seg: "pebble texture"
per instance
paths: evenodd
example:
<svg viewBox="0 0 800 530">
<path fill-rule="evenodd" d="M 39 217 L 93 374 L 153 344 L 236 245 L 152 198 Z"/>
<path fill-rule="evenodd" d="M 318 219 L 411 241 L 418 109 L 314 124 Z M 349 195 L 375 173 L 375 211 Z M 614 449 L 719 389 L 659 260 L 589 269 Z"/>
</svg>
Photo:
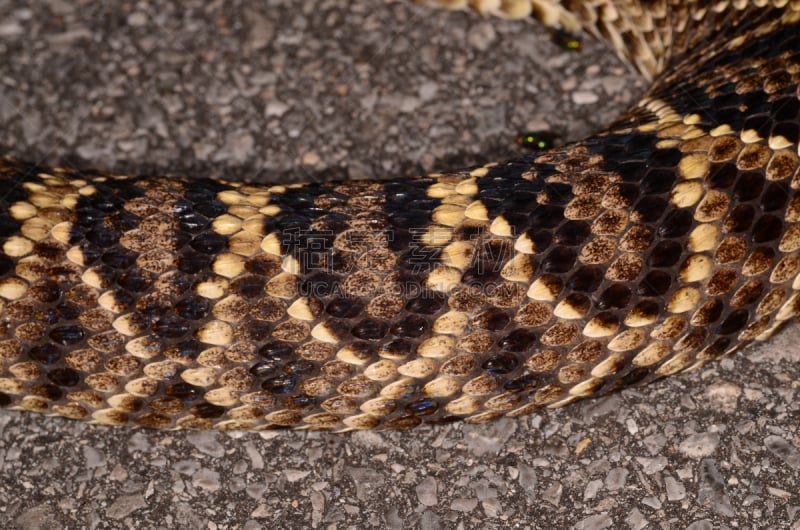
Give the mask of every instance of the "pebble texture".
<svg viewBox="0 0 800 530">
<path fill-rule="evenodd" d="M 599 46 L 590 43 L 579 55 L 563 51 L 529 24 L 490 22 L 468 14 L 440 14 L 387 1 L 272 1 L 259 3 L 147 2 L 109 3 L 0 1 L 0 56 L 10 58 L 0 69 L 0 143 L 22 158 L 131 171 L 167 171 L 253 180 L 383 176 L 470 164 L 515 153 L 513 138 L 520 129 L 551 129 L 565 138 L 577 138 L 609 121 L 641 88 L 641 83 Z M 7 412 L 0 413 L 0 526 L 4 528 L 259 528 L 277 519 L 295 528 L 664 528 L 800 528 L 800 399 L 800 329 L 790 329 L 774 340 L 698 372 L 576 406 L 482 426 L 456 425 L 405 432 L 366 432 L 347 435 L 282 432 L 255 434 L 118 430 Z"/>
</svg>

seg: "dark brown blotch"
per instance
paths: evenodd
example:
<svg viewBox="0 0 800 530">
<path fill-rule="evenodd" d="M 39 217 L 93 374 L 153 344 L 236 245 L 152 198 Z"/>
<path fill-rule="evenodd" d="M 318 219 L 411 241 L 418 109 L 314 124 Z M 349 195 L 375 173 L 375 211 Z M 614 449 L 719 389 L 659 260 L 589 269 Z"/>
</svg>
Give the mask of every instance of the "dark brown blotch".
<svg viewBox="0 0 800 530">
<path fill-rule="evenodd" d="M 692 316 L 690 321 L 693 326 L 699 327 L 707 325 L 717 321 L 721 317 L 724 305 L 719 299 L 713 299 L 705 302 L 698 308 Z"/>
<path fill-rule="evenodd" d="M 482 368 L 490 375 L 504 375 L 513 372 L 520 364 L 518 357 L 512 353 L 508 352 L 504 352 L 487 360 L 482 364 Z"/>
<path fill-rule="evenodd" d="M 665 271 L 657 270 L 649 272 L 639 284 L 637 291 L 638 295 L 647 297 L 662 296 L 668 292 L 672 282 L 672 275 Z"/>
<path fill-rule="evenodd" d="M 765 182 L 765 178 L 759 172 L 744 172 L 739 176 L 733 189 L 733 198 L 739 202 L 747 202 L 759 196 L 763 189 Z"/>
<path fill-rule="evenodd" d="M 231 292 L 247 299 L 251 299 L 263 296 L 266 280 L 262 277 L 252 274 L 247 275 L 241 275 L 231 282 L 230 287 Z"/>
<path fill-rule="evenodd" d="M 653 249 L 649 257 L 649 262 L 652 267 L 670 267 L 676 264 L 680 258 L 683 250 L 682 245 L 676 241 L 668 240 L 659 242 Z"/>
<path fill-rule="evenodd" d="M 367 340 L 377 340 L 383 337 L 388 331 L 388 327 L 386 323 L 377 319 L 364 319 L 354 325 L 351 329 L 351 334 L 358 339 Z"/>
<path fill-rule="evenodd" d="M 499 331 L 505 328 L 510 323 L 510 317 L 505 311 L 495 308 L 490 308 L 477 315 L 473 320 L 472 323 L 476 328 L 492 331 Z"/>
<path fill-rule="evenodd" d="M 42 303 L 56 303 L 60 298 L 62 293 L 57 282 L 50 280 L 42 280 L 31 285 L 28 292 L 32 298 Z"/>
<path fill-rule="evenodd" d="M 363 311 L 364 305 L 360 299 L 353 297 L 345 297 L 341 298 L 335 298 L 328 303 L 325 310 L 328 314 L 336 318 L 351 318 L 359 315 Z"/>
<path fill-rule="evenodd" d="M 749 311 L 745 309 L 737 309 L 725 318 L 715 331 L 721 335 L 726 335 L 738 332 L 749 322 Z"/>
<path fill-rule="evenodd" d="M 783 222 L 778 216 L 771 214 L 765 214 L 755 224 L 752 231 L 752 238 L 754 242 L 759 243 L 772 241 L 779 238 L 782 234 Z"/>
<path fill-rule="evenodd" d="M 773 182 L 768 185 L 767 188 L 761 198 L 761 206 L 763 211 L 768 212 L 781 209 L 785 206 L 789 199 L 789 192 L 788 187 L 785 183 L 779 182 Z"/>
<path fill-rule="evenodd" d="M 572 291 L 589 292 L 594 292 L 600 285 L 603 279 L 604 271 L 600 266 L 582 266 L 572 273 L 566 285 L 568 289 Z"/>
<path fill-rule="evenodd" d="M 419 338 L 429 330 L 430 325 L 427 319 L 419 315 L 414 315 L 412 314 L 405 317 L 390 328 L 390 332 L 397 337 L 412 338 Z"/>
<path fill-rule="evenodd" d="M 31 386 L 30 391 L 31 394 L 51 401 L 58 401 L 63 397 L 64 393 L 58 386 L 51 384 L 37 384 Z"/>
<path fill-rule="evenodd" d="M 518 329 L 513 331 L 500 340 L 498 344 L 501 349 L 514 352 L 525 352 L 535 345 L 536 341 L 536 335 L 532 330 L 524 329 Z"/>
<path fill-rule="evenodd" d="M 549 273 L 565 273 L 572 269 L 577 258 L 577 251 L 572 248 L 562 246 L 551 249 L 547 256 L 542 262 L 542 270 Z"/>
<path fill-rule="evenodd" d="M 749 204 L 741 204 L 732 209 L 726 218 L 723 224 L 724 229 L 728 232 L 743 232 L 751 227 L 755 216 L 755 208 Z"/>
<path fill-rule="evenodd" d="M 80 374 L 76 371 L 70 368 L 58 368 L 47 373 L 47 376 L 50 381 L 56 385 L 63 387 L 70 387 L 77 386 L 81 380 Z"/>
<path fill-rule="evenodd" d="M 623 308 L 627 306 L 631 299 L 632 295 L 631 289 L 627 285 L 621 284 L 614 284 L 607 288 L 600 296 L 596 304 L 596 308 L 603 310 L 614 308 Z"/>
<path fill-rule="evenodd" d="M 692 228 L 693 222 L 693 217 L 692 212 L 688 209 L 676 209 L 668 214 L 658 228 L 658 236 L 662 238 L 672 238 L 684 236 Z"/>
<path fill-rule="evenodd" d="M 58 347 L 52 344 L 46 343 L 48 344 L 43 344 L 32 347 L 28 352 L 28 357 L 33 360 L 45 364 L 54 364 L 61 359 L 62 353 Z"/>
<path fill-rule="evenodd" d="M 200 418 L 209 419 L 215 419 L 220 417 L 224 414 L 226 409 L 224 407 L 205 402 L 194 406 L 190 410 L 191 414 Z"/>
<path fill-rule="evenodd" d="M 591 233 L 591 227 L 587 221 L 570 220 L 563 224 L 556 232 L 554 242 L 561 245 L 570 246 L 578 245 L 584 242 Z"/>
<path fill-rule="evenodd" d="M 190 401 L 201 397 L 204 393 L 204 388 L 196 386 L 184 382 L 180 382 L 168 386 L 165 390 L 165 395 L 186 401 Z"/>
</svg>

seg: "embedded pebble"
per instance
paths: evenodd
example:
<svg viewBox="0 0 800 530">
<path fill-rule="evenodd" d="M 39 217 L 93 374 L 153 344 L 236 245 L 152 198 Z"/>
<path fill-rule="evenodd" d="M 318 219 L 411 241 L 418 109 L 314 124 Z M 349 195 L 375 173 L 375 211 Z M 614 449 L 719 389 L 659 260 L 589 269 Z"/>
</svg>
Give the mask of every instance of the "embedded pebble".
<svg viewBox="0 0 800 530">
<path fill-rule="evenodd" d="M 308 476 L 310 472 L 308 471 L 296 470 L 292 469 L 288 469 L 283 472 L 286 479 L 290 482 L 296 482 L 301 480 Z"/>
<path fill-rule="evenodd" d="M 572 92 L 572 98 L 575 103 L 579 105 L 585 105 L 595 103 L 599 100 L 599 96 L 595 92 L 580 90 Z"/>
<path fill-rule="evenodd" d="M 438 92 L 439 88 L 438 84 L 434 82 L 425 82 L 419 87 L 418 92 L 420 98 L 424 101 L 429 101 L 433 99 Z"/>
<path fill-rule="evenodd" d="M 267 103 L 265 109 L 265 117 L 279 117 L 284 115 L 290 108 L 287 104 L 281 101 L 277 100 L 272 100 Z"/>
<path fill-rule="evenodd" d="M 35 506 L 19 515 L 15 521 L 18 527 L 26 529 L 39 530 L 47 530 L 53 527 L 51 525 L 53 519 L 53 515 L 50 508 L 47 506 Z"/>
<path fill-rule="evenodd" d="M 249 459 L 251 463 L 249 467 L 254 470 L 260 470 L 264 468 L 264 462 L 263 458 L 256 447 L 252 442 L 248 441 L 243 445 Z"/>
<path fill-rule="evenodd" d="M 574 528 L 577 530 L 598 530 L 612 527 L 614 523 L 608 514 L 598 514 L 585 518 L 577 523 Z"/>
<path fill-rule="evenodd" d="M 631 530 L 642 530 L 648 526 L 649 522 L 646 518 L 638 508 L 633 508 L 630 513 L 630 514 L 625 520 Z"/>
<path fill-rule="evenodd" d="M 794 446 L 789 443 L 783 438 L 779 436 L 773 435 L 765 438 L 764 443 L 771 453 L 781 459 L 786 465 L 795 470 L 800 470 L 800 451 Z"/>
<path fill-rule="evenodd" d="M 246 44 L 253 50 L 260 50 L 268 46 L 274 37 L 275 33 L 275 21 L 265 14 L 261 13 L 255 9 L 246 9 L 247 17 L 250 23 L 250 30 L 248 34 L 248 40 Z"/>
<path fill-rule="evenodd" d="M 678 501 L 684 499 L 686 496 L 686 489 L 683 484 L 674 478 L 667 475 L 664 480 L 668 501 Z"/>
<path fill-rule="evenodd" d="M 593 401 L 589 401 L 582 405 L 584 408 L 584 417 L 587 422 L 591 422 L 606 415 L 619 411 L 620 399 L 618 395 L 612 395 Z"/>
<path fill-rule="evenodd" d="M 709 386 L 705 393 L 712 405 L 718 407 L 727 412 L 732 412 L 737 407 L 738 399 L 742 393 L 742 389 L 738 386 L 728 383 L 720 383 Z"/>
<path fill-rule="evenodd" d="M 495 22 L 486 21 L 475 25 L 468 33 L 468 43 L 479 50 L 484 51 L 493 43 L 496 37 Z"/>
<path fill-rule="evenodd" d="M 218 458 L 224 455 L 225 451 L 218 438 L 219 434 L 214 431 L 195 431 L 189 433 L 186 438 L 197 450 L 207 455 Z"/>
<path fill-rule="evenodd" d="M 546 501 L 550 503 L 555 506 L 559 506 L 563 492 L 563 487 L 561 483 L 555 483 L 546 489 L 542 494 L 542 498 Z"/>
<path fill-rule="evenodd" d="M 724 479 L 718 468 L 716 461 L 712 459 L 705 459 L 701 461 L 698 472 L 699 477 L 698 498 L 698 502 L 710 508 L 721 515 L 731 517 L 735 515 L 730 498 L 726 492 Z"/>
<path fill-rule="evenodd" d="M 536 497 L 537 477 L 535 468 L 526 464 L 518 464 L 518 481 L 520 486 L 527 496 L 530 501 L 533 501 Z"/>
<path fill-rule="evenodd" d="M 129 14 L 126 20 L 129 25 L 133 27 L 141 27 L 147 25 L 149 21 L 149 16 L 145 13 L 140 11 L 136 11 Z"/>
<path fill-rule="evenodd" d="M 384 477 L 373 469 L 365 468 L 349 468 L 348 472 L 355 486 L 357 498 L 362 501 L 377 495 L 378 489 L 384 482 Z"/>
<path fill-rule="evenodd" d="M 642 499 L 643 504 L 652 508 L 655 510 L 661 510 L 662 505 L 661 501 L 657 497 L 649 496 Z"/>
<path fill-rule="evenodd" d="M 647 450 L 651 455 L 655 455 L 659 453 L 663 448 L 667 441 L 667 437 L 662 433 L 657 433 L 648 436 L 644 438 L 643 442 Z"/>
<path fill-rule="evenodd" d="M 679 449 L 681 453 L 691 458 L 696 459 L 704 458 L 713 454 L 720 442 L 720 435 L 716 433 L 705 432 L 691 435 L 680 443 Z"/>
<path fill-rule="evenodd" d="M 88 446 L 84 446 L 83 449 L 84 456 L 86 460 L 86 466 L 89 468 L 94 468 L 103 467 L 106 465 L 106 461 L 105 456 L 103 452 L 93 447 Z"/>
<path fill-rule="evenodd" d="M 248 161 L 254 153 L 255 143 L 254 137 L 248 132 L 235 132 L 227 136 L 225 143 L 222 148 L 217 151 L 214 156 L 215 161 L 229 161 L 235 163 L 243 163 Z"/>
<path fill-rule="evenodd" d="M 468 449 L 478 457 L 495 452 L 516 432 L 518 426 L 516 420 L 504 418 L 488 424 L 475 426 L 465 426 L 465 432 L 468 438 Z"/>
<path fill-rule="evenodd" d="M 192 482 L 193 486 L 203 489 L 209 492 L 214 492 L 220 489 L 221 486 L 220 481 L 220 473 L 214 470 L 206 468 L 200 468 L 192 477 Z"/>
<path fill-rule="evenodd" d="M 180 473 L 185 475 L 190 476 L 197 472 L 200 468 L 200 463 L 196 460 L 178 460 L 173 464 L 173 468 Z"/>
<path fill-rule="evenodd" d="M 459 512 L 470 512 L 476 508 L 478 503 L 478 498 L 456 498 L 451 501 L 450 505 L 450 509 Z"/>
<path fill-rule="evenodd" d="M 420 503 L 426 506 L 435 506 L 437 503 L 437 481 L 432 477 L 426 477 L 416 486 L 415 490 Z"/>
<path fill-rule="evenodd" d="M 695 521 L 690 524 L 690 525 L 686 527 L 686 530 L 711 530 L 715 527 L 710 520 L 704 519 L 701 520 Z"/>
<path fill-rule="evenodd" d="M 603 481 L 599 480 L 593 480 L 588 483 L 584 491 L 583 498 L 585 500 L 589 500 L 594 498 L 603 486 Z"/>
<path fill-rule="evenodd" d="M 441 526 L 441 520 L 438 515 L 434 512 L 430 510 L 425 510 L 422 514 L 420 521 L 420 530 L 438 530 Z"/>
<path fill-rule="evenodd" d="M 137 510 L 146 507 L 147 503 L 141 494 L 132 494 L 118 497 L 106 510 L 106 515 L 112 519 L 121 519 L 128 516 Z"/>
<path fill-rule="evenodd" d="M 650 475 L 659 472 L 666 468 L 668 464 L 668 459 L 664 456 L 659 456 L 654 458 L 638 457 L 637 456 L 637 460 L 642 467 L 643 473 Z"/>
<path fill-rule="evenodd" d="M 605 481 L 606 488 L 610 491 L 618 490 L 624 487 L 629 473 L 627 469 L 623 468 L 613 468 L 607 475 Z"/>
</svg>

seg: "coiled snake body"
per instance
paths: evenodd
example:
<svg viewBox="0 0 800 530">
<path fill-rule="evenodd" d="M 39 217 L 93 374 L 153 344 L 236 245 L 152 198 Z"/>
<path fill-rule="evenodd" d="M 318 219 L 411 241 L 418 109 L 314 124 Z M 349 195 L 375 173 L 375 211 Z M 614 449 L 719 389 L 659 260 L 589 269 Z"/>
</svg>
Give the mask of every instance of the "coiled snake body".
<svg viewBox="0 0 800 530">
<path fill-rule="evenodd" d="M 223 182 L 120 176 L 36 166 L 5 157 L 0 166 L 0 406 L 117 425 L 132 422 L 146 427 L 244 429 L 287 427 L 319 429 L 408 428 L 424 422 L 484 421 L 566 403 L 703 365 L 754 340 L 765 339 L 800 312 L 800 118 L 800 2 L 603 1 L 499 0 L 468 2 L 473 8 L 510 16 L 534 16 L 550 26 L 602 35 L 654 83 L 642 100 L 606 130 L 581 142 L 507 162 L 408 180 L 261 187 Z M 457 8 L 467 1 L 431 2 Z"/>
</svg>

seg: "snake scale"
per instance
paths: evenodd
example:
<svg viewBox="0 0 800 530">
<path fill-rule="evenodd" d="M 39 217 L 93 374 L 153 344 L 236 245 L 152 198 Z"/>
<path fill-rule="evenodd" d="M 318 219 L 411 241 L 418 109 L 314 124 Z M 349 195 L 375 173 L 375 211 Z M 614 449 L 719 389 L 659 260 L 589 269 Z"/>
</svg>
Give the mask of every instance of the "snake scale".
<svg viewBox="0 0 800 530">
<path fill-rule="evenodd" d="M 153 428 L 267 429 L 287 427 L 313 429 L 410 428 L 424 422 L 482 422 L 564 404 L 695 368 L 772 334 L 800 312 L 800 89 L 800 1 L 587 0 L 436 0 L 427 3 L 513 17 L 535 17 L 550 27 L 586 31 L 603 39 L 653 82 L 644 97 L 607 129 L 584 140 L 506 162 L 400 180 L 264 186 L 171 177 L 135 177 L 36 165 L 5 157 L 0 164 L 0 406 L 114 425 L 130 423 Z"/>
</svg>

